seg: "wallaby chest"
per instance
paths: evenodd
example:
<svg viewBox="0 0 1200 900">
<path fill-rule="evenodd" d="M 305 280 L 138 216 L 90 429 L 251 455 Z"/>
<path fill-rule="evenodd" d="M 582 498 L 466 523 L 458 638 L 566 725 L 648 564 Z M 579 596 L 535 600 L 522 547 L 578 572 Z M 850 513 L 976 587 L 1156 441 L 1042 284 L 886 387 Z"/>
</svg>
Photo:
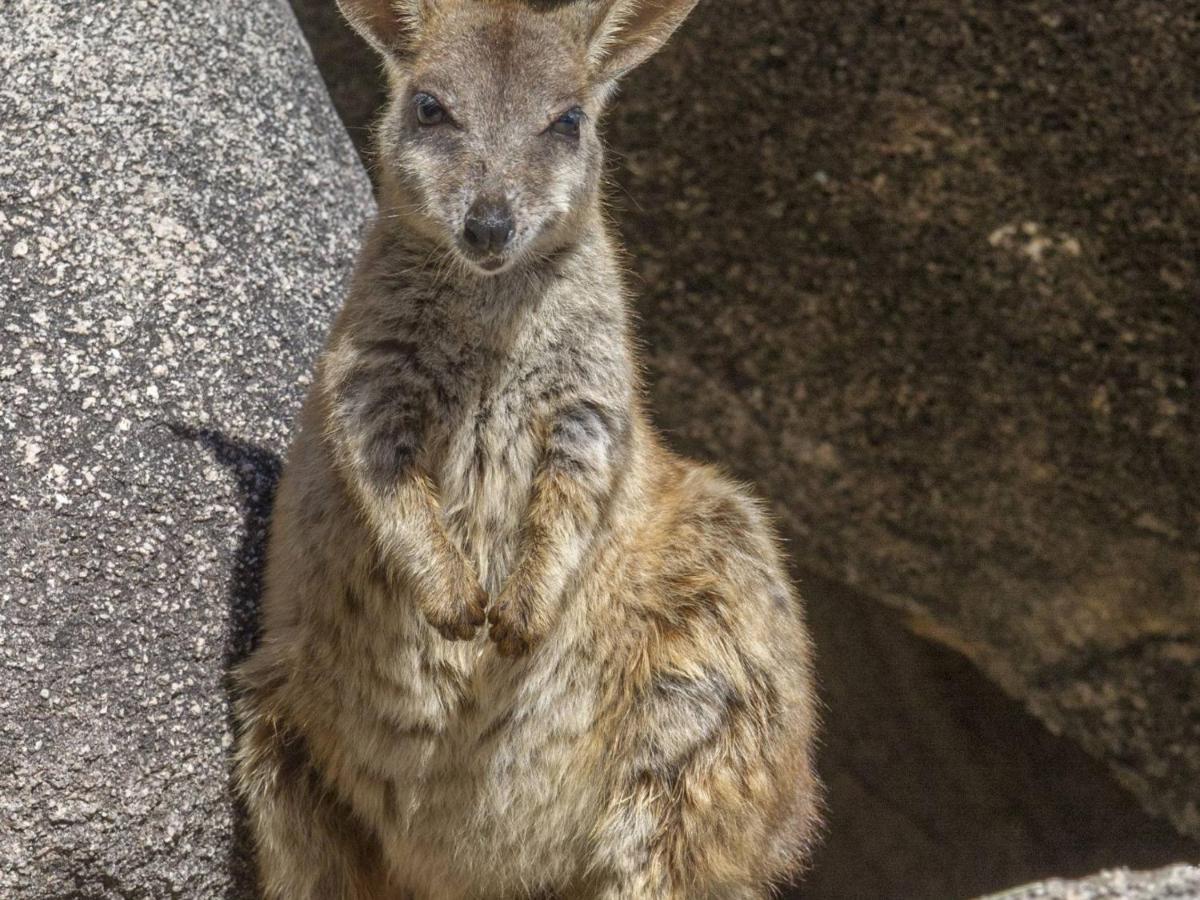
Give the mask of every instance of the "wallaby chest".
<svg viewBox="0 0 1200 900">
<path fill-rule="evenodd" d="M 499 591 L 513 565 L 522 518 L 529 502 L 533 477 L 541 455 L 553 398 L 563 390 L 561 369 L 552 349 L 531 341 L 520 354 L 478 351 L 474 371 L 460 371 L 460 381 L 453 402 L 444 406 L 444 414 L 431 431 L 426 464 L 435 481 L 447 530 L 475 566 L 484 587 L 494 594 Z"/>
</svg>

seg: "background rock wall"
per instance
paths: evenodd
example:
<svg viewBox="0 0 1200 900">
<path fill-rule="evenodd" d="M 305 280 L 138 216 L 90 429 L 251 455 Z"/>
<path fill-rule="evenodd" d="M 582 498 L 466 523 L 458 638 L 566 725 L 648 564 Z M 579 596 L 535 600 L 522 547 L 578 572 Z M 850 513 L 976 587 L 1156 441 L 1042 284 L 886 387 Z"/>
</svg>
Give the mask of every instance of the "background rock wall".
<svg viewBox="0 0 1200 900">
<path fill-rule="evenodd" d="M 310 364 L 334 309 L 371 201 L 367 180 L 333 111 L 290 9 L 276 0 L 83 2 L 12 0 L 0 12 L 0 786 L 0 896 L 16 898 L 237 897 L 246 885 L 227 780 L 232 733 L 223 676 L 249 638 L 257 557 L 273 479 Z"/>
</svg>

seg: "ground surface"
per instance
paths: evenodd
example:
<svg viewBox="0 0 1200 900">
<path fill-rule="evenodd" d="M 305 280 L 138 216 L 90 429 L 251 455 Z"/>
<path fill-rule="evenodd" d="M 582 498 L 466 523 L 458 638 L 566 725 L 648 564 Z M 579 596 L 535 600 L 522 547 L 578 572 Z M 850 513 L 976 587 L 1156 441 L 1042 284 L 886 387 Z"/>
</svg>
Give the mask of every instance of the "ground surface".
<svg viewBox="0 0 1200 900">
<path fill-rule="evenodd" d="M 1193 866 L 1176 866 L 1153 872 L 1139 873 L 1122 870 L 1104 873 L 1081 881 L 1069 882 L 1057 879 L 997 895 L 987 900 L 1193 900 L 1200 895 L 1200 868 Z"/>
</svg>

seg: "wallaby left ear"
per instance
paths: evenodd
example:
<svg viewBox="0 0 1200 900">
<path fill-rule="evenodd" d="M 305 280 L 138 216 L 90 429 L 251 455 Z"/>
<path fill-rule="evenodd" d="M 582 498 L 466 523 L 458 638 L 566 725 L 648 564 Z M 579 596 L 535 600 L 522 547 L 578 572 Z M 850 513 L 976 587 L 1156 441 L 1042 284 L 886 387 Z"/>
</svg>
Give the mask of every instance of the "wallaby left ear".
<svg viewBox="0 0 1200 900">
<path fill-rule="evenodd" d="M 699 0 L 595 0 L 590 1 L 600 9 L 594 16 L 589 48 L 593 82 L 599 85 L 610 84 L 638 66 L 662 47 L 691 11 Z"/>
<path fill-rule="evenodd" d="M 337 0 L 337 4 L 349 24 L 378 52 L 387 57 L 403 59 L 411 54 L 424 24 L 438 10 L 437 0 Z"/>
</svg>

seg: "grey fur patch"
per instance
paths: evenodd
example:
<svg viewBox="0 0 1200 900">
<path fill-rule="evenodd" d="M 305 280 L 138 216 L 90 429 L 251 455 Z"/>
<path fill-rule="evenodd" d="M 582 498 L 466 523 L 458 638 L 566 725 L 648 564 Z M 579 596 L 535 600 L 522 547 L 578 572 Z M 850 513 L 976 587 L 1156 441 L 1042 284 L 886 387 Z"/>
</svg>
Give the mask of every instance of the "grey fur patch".
<svg viewBox="0 0 1200 900">
<path fill-rule="evenodd" d="M 745 700 L 724 675 L 710 670 L 697 678 L 674 673 L 662 674 L 653 680 L 646 692 L 647 726 L 642 750 L 635 758 L 635 772 L 642 777 L 648 775 L 666 782 L 674 782 L 700 750 L 712 743 L 745 705 Z"/>
</svg>

